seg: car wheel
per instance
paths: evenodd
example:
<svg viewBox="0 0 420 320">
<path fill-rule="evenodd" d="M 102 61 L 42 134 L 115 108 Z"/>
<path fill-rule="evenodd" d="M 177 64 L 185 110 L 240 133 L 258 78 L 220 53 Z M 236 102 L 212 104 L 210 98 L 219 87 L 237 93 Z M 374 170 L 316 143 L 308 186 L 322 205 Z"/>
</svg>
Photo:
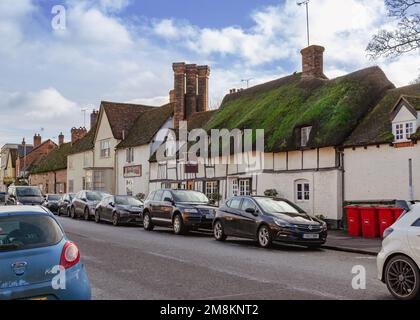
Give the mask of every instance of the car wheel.
<svg viewBox="0 0 420 320">
<path fill-rule="evenodd" d="M 186 228 L 184 224 L 183 220 L 180 214 L 176 214 L 173 220 L 173 229 L 175 234 L 177 235 L 181 235 L 186 233 Z"/>
<path fill-rule="evenodd" d="M 385 279 L 388 289 L 395 298 L 401 300 L 413 300 L 420 297 L 419 295 L 420 287 L 420 277 L 419 270 L 417 266 L 414 261 L 407 257 L 402 255 L 393 257 L 386 266 L 385 271 Z"/>
<path fill-rule="evenodd" d="M 113 226 L 119 226 L 120 222 L 119 224 L 119 218 L 118 213 L 114 212 L 116 213 L 113 213 L 112 222 Z"/>
<path fill-rule="evenodd" d="M 83 216 L 85 221 L 89 221 L 90 219 L 89 213 L 89 209 L 86 207 L 84 211 L 84 216 Z"/>
<path fill-rule="evenodd" d="M 152 231 L 154 229 L 154 225 L 153 224 L 150 216 L 149 213 L 145 213 L 143 217 L 143 225 L 144 229 L 148 231 Z"/>
<path fill-rule="evenodd" d="M 216 221 L 214 225 L 213 232 L 214 230 L 214 236 L 217 241 L 225 241 L 227 238 L 226 234 L 224 233 L 224 229 L 222 224 L 221 221 Z"/>
<path fill-rule="evenodd" d="M 71 209 L 70 207 L 70 216 L 72 219 L 76 219 L 77 218 L 76 214 L 75 209 L 73 206 Z"/>
<path fill-rule="evenodd" d="M 272 235 L 270 230 L 267 226 L 263 225 L 264 226 L 261 226 L 258 232 L 258 241 L 260 246 L 264 248 L 268 248 L 271 246 L 272 242 Z"/>
<path fill-rule="evenodd" d="M 100 223 L 101 222 L 100 215 L 98 210 L 95 210 L 95 221 L 96 223 Z"/>
</svg>

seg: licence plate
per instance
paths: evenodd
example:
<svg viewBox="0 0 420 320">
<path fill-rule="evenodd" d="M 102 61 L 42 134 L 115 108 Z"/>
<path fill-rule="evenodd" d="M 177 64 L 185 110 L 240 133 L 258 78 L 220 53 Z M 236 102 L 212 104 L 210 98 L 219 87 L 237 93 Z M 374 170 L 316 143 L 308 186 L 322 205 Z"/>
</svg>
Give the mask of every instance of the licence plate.
<svg viewBox="0 0 420 320">
<path fill-rule="evenodd" d="M 304 234 L 303 237 L 305 239 L 319 239 L 319 234 Z"/>
</svg>

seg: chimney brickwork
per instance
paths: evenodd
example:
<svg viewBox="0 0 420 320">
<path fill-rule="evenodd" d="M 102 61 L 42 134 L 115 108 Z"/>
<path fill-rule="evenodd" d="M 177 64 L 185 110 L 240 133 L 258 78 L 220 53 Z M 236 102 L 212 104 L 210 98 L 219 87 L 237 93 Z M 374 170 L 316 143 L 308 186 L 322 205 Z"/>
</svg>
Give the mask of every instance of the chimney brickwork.
<svg viewBox="0 0 420 320">
<path fill-rule="evenodd" d="M 185 120 L 185 72 L 186 70 L 185 63 L 173 63 L 174 79 L 174 93 L 175 97 L 174 116 L 174 128 L 179 130 L 179 122 Z"/>
<path fill-rule="evenodd" d="M 208 85 L 210 73 L 210 68 L 207 66 L 199 66 L 198 69 L 198 87 L 197 108 L 197 112 L 201 112 L 208 111 L 208 106 L 209 102 L 208 95 L 209 94 L 208 89 Z"/>
<path fill-rule="evenodd" d="M 58 137 L 58 142 L 59 146 L 63 145 L 64 143 L 64 136 L 62 132 L 61 132 L 59 136 Z"/>
<path fill-rule="evenodd" d="M 193 64 L 188 64 L 190 65 L 186 65 L 186 86 L 185 109 L 185 118 L 187 119 L 193 114 L 198 111 L 197 110 L 197 65 Z"/>
<path fill-rule="evenodd" d="M 325 49 L 324 47 L 315 45 L 313 45 L 306 48 L 301 51 L 302 57 L 302 66 L 303 70 L 302 77 L 307 79 L 314 78 L 324 79 L 328 78 L 324 75 L 323 64 L 324 66 L 323 60 L 323 56 Z"/>
<path fill-rule="evenodd" d="M 71 143 L 72 145 L 82 138 L 87 134 L 87 132 L 86 128 L 82 127 L 78 128 L 72 128 L 71 131 Z"/>
<path fill-rule="evenodd" d="M 34 148 L 39 147 L 37 146 L 41 145 L 42 141 L 42 139 L 40 135 L 39 134 L 35 134 L 33 140 Z"/>
<path fill-rule="evenodd" d="M 99 111 L 95 110 L 94 109 L 90 116 L 90 127 L 91 129 L 95 126 L 98 119 Z"/>
</svg>

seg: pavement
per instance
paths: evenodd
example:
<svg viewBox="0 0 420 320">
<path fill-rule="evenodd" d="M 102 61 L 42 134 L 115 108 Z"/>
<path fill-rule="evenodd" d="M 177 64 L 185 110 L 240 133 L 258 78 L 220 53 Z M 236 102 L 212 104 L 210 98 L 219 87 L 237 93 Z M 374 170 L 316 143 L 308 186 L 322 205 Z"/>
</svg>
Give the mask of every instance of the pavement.
<svg viewBox="0 0 420 320">
<path fill-rule="evenodd" d="M 327 241 L 323 248 L 334 250 L 364 254 L 375 256 L 377 256 L 381 249 L 382 245 L 382 239 L 368 239 L 360 237 L 352 237 L 348 235 L 345 231 L 341 230 L 333 230 L 329 231 Z"/>
<path fill-rule="evenodd" d="M 342 300 L 391 299 L 386 287 L 377 279 L 376 258 L 371 255 L 322 249 L 311 249 L 276 244 L 270 249 L 262 249 L 252 241 L 230 238 L 224 243 L 215 241 L 210 233 L 192 233 L 186 236 L 176 236 L 170 229 L 158 228 L 152 232 L 148 232 L 138 227 L 114 227 L 108 224 L 97 224 L 93 222 L 77 221 L 66 218 L 59 218 L 69 238 L 78 245 L 89 275 L 94 299 L 128 300 L 132 299 L 207 300 L 275 300 L 279 299 L 294 300 L 330 300 L 337 299 Z M 361 268 L 365 274 L 366 288 L 358 290 L 352 287 L 356 270 Z"/>
</svg>

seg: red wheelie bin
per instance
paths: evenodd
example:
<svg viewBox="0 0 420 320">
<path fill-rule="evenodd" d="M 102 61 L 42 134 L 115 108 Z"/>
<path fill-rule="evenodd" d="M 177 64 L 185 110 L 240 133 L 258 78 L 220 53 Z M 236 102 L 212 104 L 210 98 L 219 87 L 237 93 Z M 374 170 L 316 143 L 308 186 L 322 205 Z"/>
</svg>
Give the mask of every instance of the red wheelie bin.
<svg viewBox="0 0 420 320">
<path fill-rule="evenodd" d="M 360 207 L 361 216 L 362 224 L 362 234 L 364 238 L 378 238 L 379 236 L 379 231 L 378 212 L 376 208 L 374 207 Z"/>
<path fill-rule="evenodd" d="M 343 208 L 347 210 L 347 217 L 348 233 L 350 236 L 359 237 L 362 235 L 361 217 L 360 212 L 360 207 L 352 206 L 347 206 Z"/>
<path fill-rule="evenodd" d="M 378 207 L 377 210 L 378 210 L 379 228 L 379 233 L 381 238 L 383 238 L 383 234 L 386 229 L 388 228 L 395 222 L 394 217 L 394 208 L 390 207 Z"/>
</svg>

